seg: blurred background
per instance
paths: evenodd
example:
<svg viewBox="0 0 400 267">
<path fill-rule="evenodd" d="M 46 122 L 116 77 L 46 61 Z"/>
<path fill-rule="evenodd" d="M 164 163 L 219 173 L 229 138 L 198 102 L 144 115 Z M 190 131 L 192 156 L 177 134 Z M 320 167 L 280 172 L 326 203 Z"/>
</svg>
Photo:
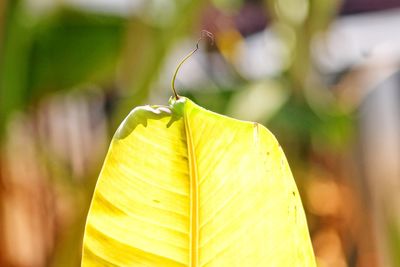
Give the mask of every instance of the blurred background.
<svg viewBox="0 0 400 267">
<path fill-rule="evenodd" d="M 263 123 L 276 135 L 286 153 L 300 191 L 307 214 L 310 232 L 319 267 L 400 267 L 400 2 L 395 0 L 171 0 L 0 0 L 0 266 L 32 267 L 51 266 L 79 266 L 82 236 L 86 213 L 102 162 L 115 129 L 133 107 L 145 104 L 166 104 L 171 95 L 170 80 L 177 64 L 194 46 L 203 28 L 215 34 L 215 45 L 201 42 L 199 51 L 182 67 L 177 79 L 178 93 L 211 110 L 237 118 Z"/>
</svg>

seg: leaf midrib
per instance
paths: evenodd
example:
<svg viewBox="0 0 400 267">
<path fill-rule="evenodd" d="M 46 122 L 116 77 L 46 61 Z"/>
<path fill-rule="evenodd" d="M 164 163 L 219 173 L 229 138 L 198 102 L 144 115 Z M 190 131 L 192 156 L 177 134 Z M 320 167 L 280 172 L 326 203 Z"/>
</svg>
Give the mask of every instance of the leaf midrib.
<svg viewBox="0 0 400 267">
<path fill-rule="evenodd" d="M 183 115 L 184 119 L 184 123 L 188 155 L 189 174 L 190 192 L 190 214 L 189 247 L 189 267 L 198 267 L 198 263 L 199 231 L 199 207 L 198 184 L 198 177 L 196 156 L 195 155 L 193 142 L 191 129 L 188 120 L 187 111 L 185 110 Z"/>
</svg>

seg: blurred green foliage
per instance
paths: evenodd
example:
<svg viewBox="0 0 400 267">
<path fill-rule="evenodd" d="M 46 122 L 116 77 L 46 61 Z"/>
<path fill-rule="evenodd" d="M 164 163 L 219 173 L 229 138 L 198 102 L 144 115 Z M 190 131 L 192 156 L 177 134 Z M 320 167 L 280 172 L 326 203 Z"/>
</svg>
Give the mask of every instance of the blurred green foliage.
<svg viewBox="0 0 400 267">
<path fill-rule="evenodd" d="M 77 10 L 61 9 L 50 15 L 46 18 L 42 18 L 36 25 L 34 30 L 35 34 L 32 43 L 29 60 L 29 90 L 36 95 L 33 97 L 39 97 L 47 93 L 72 87 L 85 82 L 95 82 L 99 83 L 113 79 L 117 60 L 120 55 L 125 31 L 126 31 L 123 18 L 94 14 L 83 13 Z"/>
<path fill-rule="evenodd" d="M 87 13 L 77 10 L 65 8 L 58 9 L 43 16 L 36 16 L 27 11 L 22 1 L 10 1 L 8 7 L 3 49 L 2 54 L 0 80 L 0 131 L 3 132 L 6 119 L 16 110 L 25 108 L 42 97 L 52 92 L 69 89 L 86 82 L 99 82 L 110 81 L 114 74 L 118 57 L 121 51 L 125 30 L 125 22 L 120 17 Z"/>
</svg>

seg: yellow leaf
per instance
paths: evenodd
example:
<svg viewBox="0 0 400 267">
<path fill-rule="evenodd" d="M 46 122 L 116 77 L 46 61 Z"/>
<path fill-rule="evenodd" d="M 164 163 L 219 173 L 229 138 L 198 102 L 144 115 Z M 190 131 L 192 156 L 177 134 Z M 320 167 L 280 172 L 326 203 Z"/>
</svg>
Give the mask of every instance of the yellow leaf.
<svg viewBox="0 0 400 267">
<path fill-rule="evenodd" d="M 97 184 L 88 217 L 85 231 L 82 266 L 180 266 L 199 267 L 249 266 L 314 267 L 315 263 L 304 212 L 298 192 L 284 153 L 274 137 L 267 129 L 259 124 L 232 119 L 203 109 L 183 96 L 169 106 L 147 106 L 135 108 L 122 123 L 114 136 Z"/>
</svg>

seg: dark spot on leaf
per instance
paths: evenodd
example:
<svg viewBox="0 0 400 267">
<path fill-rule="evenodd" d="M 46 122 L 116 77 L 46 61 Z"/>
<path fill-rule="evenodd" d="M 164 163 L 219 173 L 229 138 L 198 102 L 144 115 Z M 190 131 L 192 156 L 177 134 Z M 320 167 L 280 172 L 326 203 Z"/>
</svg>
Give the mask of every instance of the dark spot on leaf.
<svg viewBox="0 0 400 267">
<path fill-rule="evenodd" d="M 160 200 L 154 199 L 153 202 L 158 203 L 160 203 Z"/>
</svg>

